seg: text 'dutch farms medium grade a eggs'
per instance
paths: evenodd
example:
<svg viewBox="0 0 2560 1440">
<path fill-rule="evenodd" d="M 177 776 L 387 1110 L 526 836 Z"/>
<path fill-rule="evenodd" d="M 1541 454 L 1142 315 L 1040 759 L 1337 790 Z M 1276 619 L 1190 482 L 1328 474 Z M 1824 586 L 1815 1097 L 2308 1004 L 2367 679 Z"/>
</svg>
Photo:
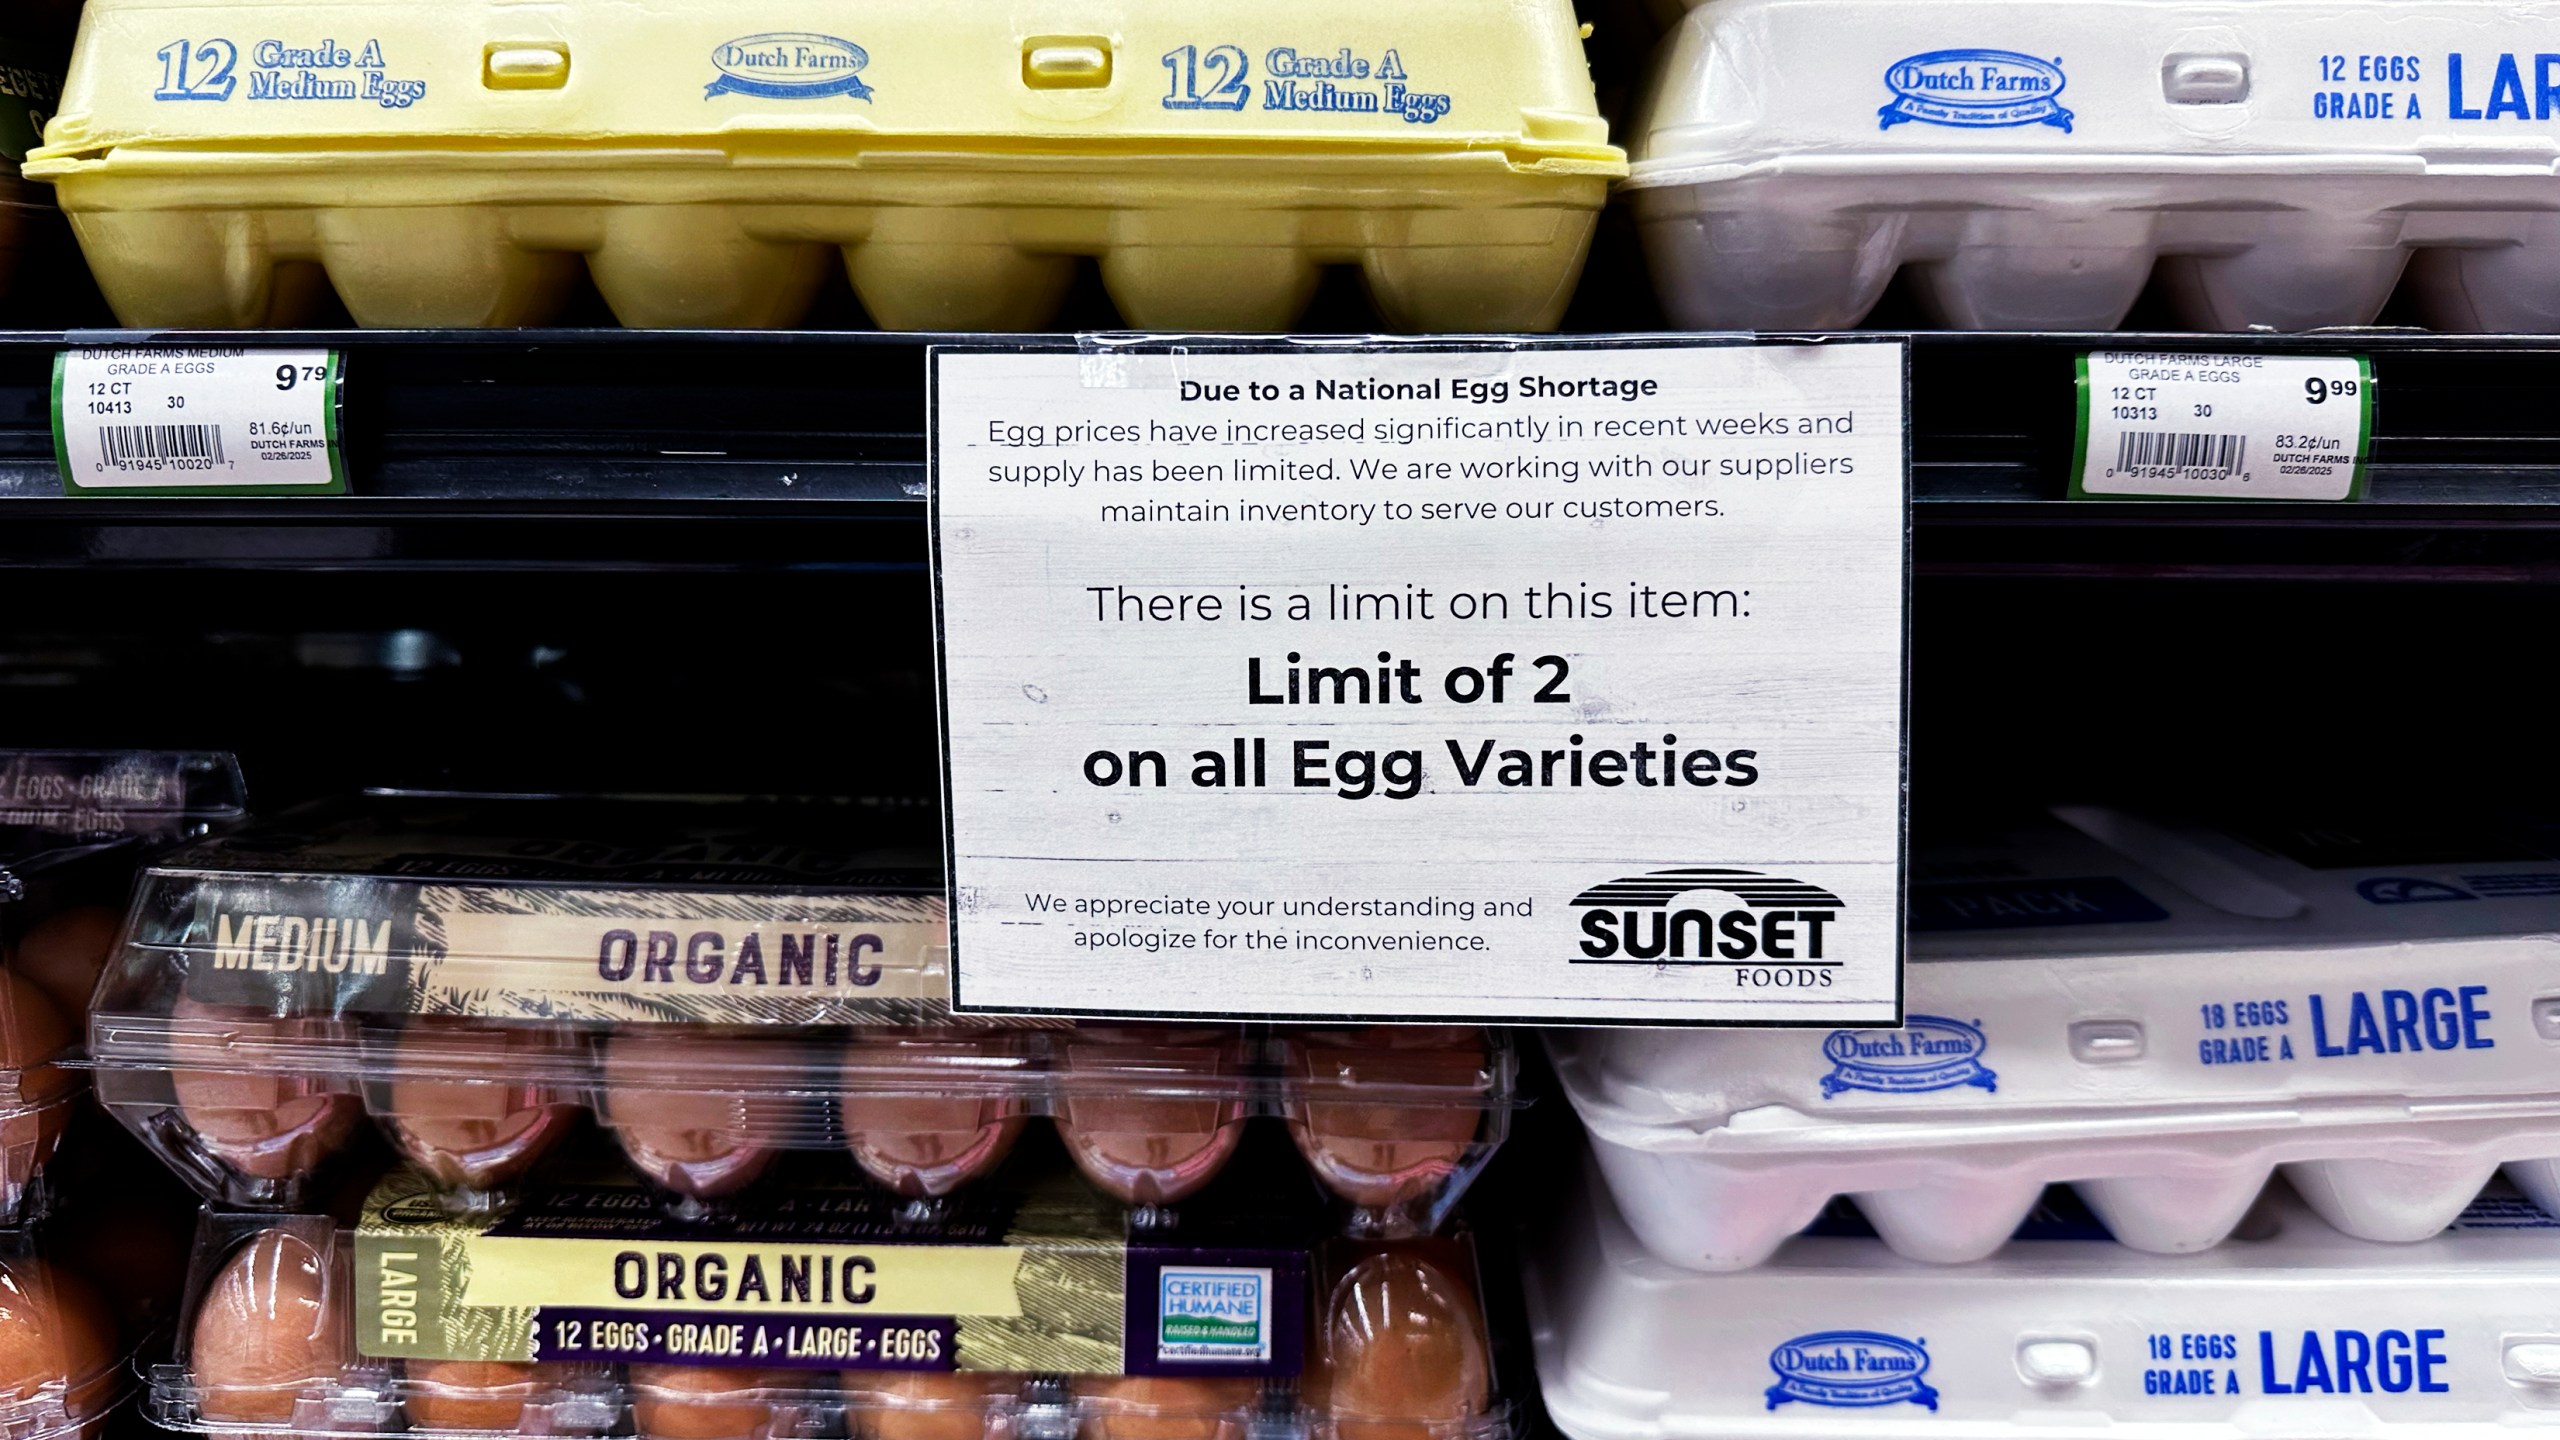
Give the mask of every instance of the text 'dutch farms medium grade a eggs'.
<svg viewBox="0 0 2560 1440">
<path fill-rule="evenodd" d="M 2415 1242 L 2443 1230 L 2498 1175 L 2560 1215 L 2560 895 L 2552 827 L 2529 819 L 2410 822 L 2375 816 L 2190 827 L 2097 807 L 1979 821 L 1916 836 L 1904 1026 L 1782 1031 L 1550 1031 L 1547 1045 L 1627 1225 L 1662 1261 L 1697 1270 L 1747 1269 L 1846 1196 L 1894 1254 L 1925 1262 L 1972 1262 L 2000 1250 L 2049 1184 L 2067 1184 L 2124 1247 L 2170 1255 L 2220 1246 L 2277 1175 L 2332 1228 L 2364 1241 Z"/>
<path fill-rule="evenodd" d="M 1602 121 L 1568 0 L 1297 4 L 953 0 L 929 6 L 817 7 L 760 0 L 447 4 L 338 0 L 279 8 L 234 0 L 92 0 L 63 105 L 26 173 L 54 186 L 110 302 L 127 325 L 284 326 L 309 318 L 327 288 L 363 326 L 509 326 L 543 322 L 575 294 L 582 270 L 624 324 L 654 327 L 774 327 L 798 323 L 836 266 L 883 329 L 1018 330 L 1046 324 L 1088 258 L 1133 327 L 1273 331 L 1296 319 L 1328 266 L 1356 267 L 1390 328 L 1496 332 L 1552 329 L 1572 292 L 1607 185 L 1626 171 Z"/>
<path fill-rule="evenodd" d="M 1628 135 L 1635 166 L 1627 190 L 1668 315 L 1681 327 L 1797 329 L 1856 325 L 1901 272 L 1924 311 L 1960 329 L 2111 330 L 2154 283 L 2181 325 L 2211 331 L 2369 324 L 2404 279 L 2425 322 L 2444 330 L 2560 331 L 2560 203 L 2550 31 L 2560 9 L 2546 0 L 2266 0 L 1975 0 L 1959 6 L 1887 0 L 1718 0 L 1689 9 L 1660 50 L 1650 99 Z"/>
</svg>

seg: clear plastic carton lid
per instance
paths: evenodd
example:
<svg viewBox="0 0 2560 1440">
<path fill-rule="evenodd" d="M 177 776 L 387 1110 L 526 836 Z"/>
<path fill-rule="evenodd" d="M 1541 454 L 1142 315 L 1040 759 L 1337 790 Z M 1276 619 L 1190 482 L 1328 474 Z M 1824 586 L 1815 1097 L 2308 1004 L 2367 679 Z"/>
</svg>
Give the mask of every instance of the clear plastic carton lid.
<svg viewBox="0 0 2560 1440">
<path fill-rule="evenodd" d="M 857 1435 L 1215 1437 L 1341 1435 L 1347 1440 L 1497 1440 L 1510 1434 L 1467 1240 L 1317 1244 L 1286 1224 L 1202 1224 L 1144 1242 L 1119 1239 L 1113 1219 L 1073 1189 L 1039 1191 L 917 1228 L 858 1193 L 805 1192 L 748 1220 L 682 1224 L 610 1205 L 611 1188 L 536 1195 L 510 1217 L 473 1223 L 449 1217 L 413 1175 L 377 1189 L 355 1228 L 316 1216 L 207 1215 L 176 1357 L 152 1372 L 152 1418 L 189 1433 L 327 1434 L 395 1430 L 434 1435 L 510 1432 L 703 1440 Z"/>
</svg>

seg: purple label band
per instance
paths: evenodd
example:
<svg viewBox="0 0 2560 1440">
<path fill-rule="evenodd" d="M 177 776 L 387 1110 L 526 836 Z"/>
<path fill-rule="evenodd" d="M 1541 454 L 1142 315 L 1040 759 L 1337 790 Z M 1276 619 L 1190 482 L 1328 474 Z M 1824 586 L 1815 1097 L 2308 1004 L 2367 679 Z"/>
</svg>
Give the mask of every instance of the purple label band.
<svg viewBox="0 0 2560 1440">
<path fill-rule="evenodd" d="M 752 1312 L 709 1314 L 665 1310 L 544 1307 L 536 1311 L 536 1360 L 545 1362 L 636 1363 L 767 1368 L 950 1370 L 956 1365 L 956 1321 L 953 1317 L 872 1315 L 849 1317 Z"/>
</svg>

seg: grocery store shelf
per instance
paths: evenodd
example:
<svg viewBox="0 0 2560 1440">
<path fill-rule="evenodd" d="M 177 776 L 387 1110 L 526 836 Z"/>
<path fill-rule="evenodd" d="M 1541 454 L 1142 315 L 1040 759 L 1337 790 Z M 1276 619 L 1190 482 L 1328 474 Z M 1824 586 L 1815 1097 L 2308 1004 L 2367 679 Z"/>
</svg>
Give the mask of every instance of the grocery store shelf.
<svg viewBox="0 0 2560 1440">
<path fill-rule="evenodd" d="M 252 567 L 724 569 L 906 567 L 922 564 L 924 349 L 937 338 L 1000 342 L 1010 339 L 845 332 L 683 333 L 603 330 L 210 334 L 99 332 L 0 332 L 0 564 Z M 2560 580 L 2560 371 L 2560 338 L 2442 336 L 2402 329 L 2291 336 L 1918 334 L 1912 396 L 1921 573 L 2510 580 Z M 2368 500 L 2358 505 L 2065 502 L 2074 354 L 2097 348 L 2371 354 L 2381 395 Z M 344 412 L 354 494 L 280 500 L 63 499 L 52 458 L 47 406 L 51 355 L 64 344 L 143 340 L 165 344 L 335 345 L 349 352 Z"/>
</svg>

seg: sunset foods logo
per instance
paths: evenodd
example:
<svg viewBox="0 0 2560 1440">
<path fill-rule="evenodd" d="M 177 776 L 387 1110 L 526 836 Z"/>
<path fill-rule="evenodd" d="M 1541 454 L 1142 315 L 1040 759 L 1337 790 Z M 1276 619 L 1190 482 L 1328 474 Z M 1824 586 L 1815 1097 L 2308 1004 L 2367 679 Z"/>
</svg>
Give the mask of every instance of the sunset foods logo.
<svg viewBox="0 0 2560 1440">
<path fill-rule="evenodd" d="M 1747 869 L 1712 867 L 1685 867 L 1647 872 L 1595 885 L 1570 902 L 1580 910 L 1580 955 L 1574 963 L 1627 964 L 1710 964 L 1766 960 L 1827 970 L 1843 963 L 1827 954 L 1827 927 L 1845 907 L 1838 895 L 1807 882 Z"/>
</svg>

